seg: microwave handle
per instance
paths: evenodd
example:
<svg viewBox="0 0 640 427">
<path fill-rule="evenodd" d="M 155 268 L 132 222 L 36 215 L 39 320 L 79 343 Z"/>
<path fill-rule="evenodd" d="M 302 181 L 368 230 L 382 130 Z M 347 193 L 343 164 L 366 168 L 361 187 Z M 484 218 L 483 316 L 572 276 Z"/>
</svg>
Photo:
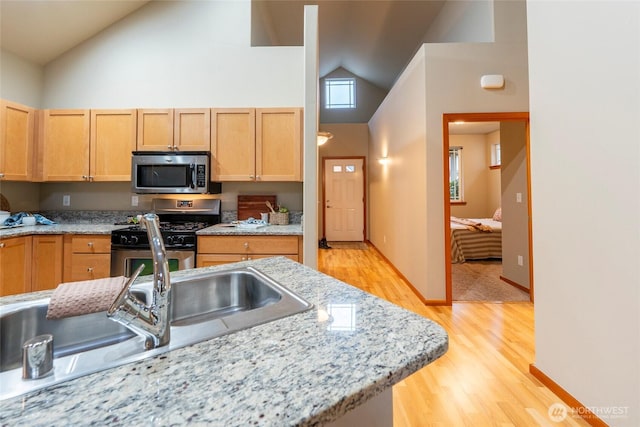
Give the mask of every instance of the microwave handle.
<svg viewBox="0 0 640 427">
<path fill-rule="evenodd" d="M 195 189 L 196 177 L 196 167 L 194 163 L 190 164 L 191 180 L 191 181 L 190 185 L 191 189 Z"/>
</svg>

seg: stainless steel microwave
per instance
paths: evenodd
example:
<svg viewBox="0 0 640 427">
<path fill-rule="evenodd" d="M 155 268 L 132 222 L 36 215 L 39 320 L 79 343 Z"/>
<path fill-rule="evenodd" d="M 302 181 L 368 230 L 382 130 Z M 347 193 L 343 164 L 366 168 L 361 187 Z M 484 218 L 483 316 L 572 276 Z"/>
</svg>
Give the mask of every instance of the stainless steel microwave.
<svg viewBox="0 0 640 427">
<path fill-rule="evenodd" d="M 146 194 L 150 193 L 161 194 L 196 194 L 209 193 L 210 181 L 210 154 L 206 152 L 155 152 L 133 151 L 132 156 L 132 192 Z"/>
</svg>

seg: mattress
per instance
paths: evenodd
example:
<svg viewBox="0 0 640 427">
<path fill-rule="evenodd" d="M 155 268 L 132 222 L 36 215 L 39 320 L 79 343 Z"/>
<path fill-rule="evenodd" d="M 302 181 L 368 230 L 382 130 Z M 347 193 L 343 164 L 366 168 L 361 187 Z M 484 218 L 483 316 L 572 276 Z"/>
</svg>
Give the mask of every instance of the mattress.
<svg viewBox="0 0 640 427">
<path fill-rule="evenodd" d="M 451 222 L 451 263 L 462 263 L 468 260 L 485 259 L 493 258 L 498 259 L 502 259 L 502 223 L 489 218 L 473 218 L 469 220 L 489 227 L 491 231 L 481 231 L 477 229 L 470 230 L 467 226 L 453 222 Z"/>
</svg>

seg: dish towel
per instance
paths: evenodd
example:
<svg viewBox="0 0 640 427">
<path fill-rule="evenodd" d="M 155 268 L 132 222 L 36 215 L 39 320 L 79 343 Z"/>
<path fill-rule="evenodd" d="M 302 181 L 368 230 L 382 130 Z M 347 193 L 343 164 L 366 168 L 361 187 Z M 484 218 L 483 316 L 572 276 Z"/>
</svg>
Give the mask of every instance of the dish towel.
<svg viewBox="0 0 640 427">
<path fill-rule="evenodd" d="M 18 225 L 22 223 L 22 218 L 30 215 L 25 212 L 21 212 L 13 215 L 6 219 L 2 225 L 9 226 L 13 226 Z M 55 222 L 39 214 L 33 214 L 36 220 L 36 224 L 51 225 L 55 224 Z"/>
<path fill-rule="evenodd" d="M 57 286 L 52 295 L 49 304 L 46 319 L 57 319 L 75 316 L 108 310 L 111 305 L 116 298 L 128 279 L 123 276 L 114 277 L 83 281 L 62 283 Z"/>
</svg>

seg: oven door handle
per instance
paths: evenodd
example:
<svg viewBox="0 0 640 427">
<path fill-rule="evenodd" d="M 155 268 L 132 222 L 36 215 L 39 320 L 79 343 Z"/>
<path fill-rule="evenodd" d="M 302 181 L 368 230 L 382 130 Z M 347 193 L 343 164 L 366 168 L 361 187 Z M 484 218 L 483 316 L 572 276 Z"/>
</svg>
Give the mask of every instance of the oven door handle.
<svg viewBox="0 0 640 427">
<path fill-rule="evenodd" d="M 191 178 L 190 187 L 191 189 L 195 189 L 196 177 L 196 165 L 192 163 L 193 164 L 190 164 L 190 172 Z"/>
</svg>

